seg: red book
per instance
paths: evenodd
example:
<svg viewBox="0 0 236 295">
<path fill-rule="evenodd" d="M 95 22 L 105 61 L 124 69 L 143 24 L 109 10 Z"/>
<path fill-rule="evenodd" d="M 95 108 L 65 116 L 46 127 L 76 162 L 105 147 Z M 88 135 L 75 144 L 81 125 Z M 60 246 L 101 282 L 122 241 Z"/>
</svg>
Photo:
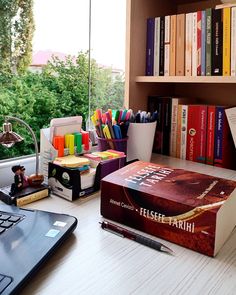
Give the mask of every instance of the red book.
<svg viewBox="0 0 236 295">
<path fill-rule="evenodd" d="M 215 106 L 211 106 L 209 105 L 207 109 L 207 114 L 208 112 L 207 119 L 207 137 L 206 156 L 206 164 L 211 165 L 213 165 L 214 161 L 214 148 L 215 130 L 215 122 L 216 108 Z"/>
<path fill-rule="evenodd" d="M 187 160 L 196 161 L 196 162 L 205 163 L 206 157 L 206 134 L 207 112 L 207 106 L 203 105 L 189 105 L 188 108 L 188 114 L 187 133 L 187 137 L 186 158 Z"/>
<path fill-rule="evenodd" d="M 201 39 L 202 31 L 201 33 L 202 27 L 202 13 L 201 11 L 197 11 L 197 76 L 201 76 L 201 45 L 202 47 L 201 43 Z"/>
<path fill-rule="evenodd" d="M 118 170 L 103 178 L 101 182 L 101 213 L 104 217 L 170 241 L 180 245 L 210 256 L 216 255 L 232 231 L 236 223 L 236 219 L 232 218 L 236 204 L 236 182 L 220 178 L 181 169 L 177 169 L 158 164 L 137 161 Z"/>
</svg>

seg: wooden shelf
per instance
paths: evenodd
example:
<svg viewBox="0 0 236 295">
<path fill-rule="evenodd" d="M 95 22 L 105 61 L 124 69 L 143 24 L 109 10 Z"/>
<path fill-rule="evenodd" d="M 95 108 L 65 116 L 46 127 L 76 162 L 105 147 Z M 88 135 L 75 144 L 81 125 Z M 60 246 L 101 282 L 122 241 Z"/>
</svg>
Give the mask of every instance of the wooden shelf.
<svg viewBox="0 0 236 295">
<path fill-rule="evenodd" d="M 236 77 L 232 76 L 196 76 L 198 77 L 188 76 L 136 76 L 135 81 L 135 82 L 142 83 L 215 83 L 236 83 Z"/>
</svg>

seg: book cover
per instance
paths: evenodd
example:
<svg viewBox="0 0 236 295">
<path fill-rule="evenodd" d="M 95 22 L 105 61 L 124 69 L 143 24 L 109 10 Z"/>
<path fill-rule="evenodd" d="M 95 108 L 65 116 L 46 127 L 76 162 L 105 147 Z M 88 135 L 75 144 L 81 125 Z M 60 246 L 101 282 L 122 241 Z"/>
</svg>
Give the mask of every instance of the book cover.
<svg viewBox="0 0 236 295">
<path fill-rule="evenodd" d="M 10 193 L 11 190 L 11 186 L 7 186 L 0 189 L 0 199 L 7 204 L 11 205 L 22 206 L 33 202 L 49 196 L 50 195 L 49 186 L 45 184 L 40 184 L 42 185 L 33 187 L 29 186 L 21 190 L 12 196 Z"/>
<path fill-rule="evenodd" d="M 193 12 L 192 19 L 192 76 L 197 76 L 197 12 Z"/>
<path fill-rule="evenodd" d="M 222 106 L 216 106 L 216 114 L 215 135 L 214 160 L 214 165 L 220 167 L 231 169 L 235 169 L 236 167 L 236 152 L 232 136 L 226 115 L 225 110 L 226 107 Z"/>
<path fill-rule="evenodd" d="M 160 53 L 160 17 L 156 17 L 155 20 L 155 27 L 154 44 L 154 76 L 159 76 L 159 71 Z"/>
<path fill-rule="evenodd" d="M 212 75 L 222 76 L 222 62 L 223 56 L 222 58 L 223 38 L 223 25 L 222 10 L 220 9 L 212 9 Z"/>
<path fill-rule="evenodd" d="M 165 34 L 164 51 L 164 76 L 169 76 L 170 74 L 170 32 L 171 28 L 170 19 L 170 15 L 166 16 L 165 17 Z"/>
<path fill-rule="evenodd" d="M 236 224 L 236 218 L 233 209 L 236 205 L 236 182 L 220 178 L 198 173 L 157 164 L 137 161 L 113 173 L 102 179 L 101 184 L 101 213 L 104 218 L 107 218 L 124 224 L 191 249 L 209 256 L 215 256 L 226 241 Z"/>
<path fill-rule="evenodd" d="M 206 151 L 206 127 L 207 111 L 207 107 L 203 105 L 189 105 L 188 107 L 188 111 L 187 134 L 187 140 L 186 155 L 186 159 L 189 160 L 197 162 L 205 163 Z"/>
<path fill-rule="evenodd" d="M 215 123 L 216 107 L 212 105 L 208 105 L 207 110 L 208 115 L 207 116 L 207 136 L 206 155 L 206 164 L 211 165 L 213 165 L 214 161 L 214 150 L 215 132 Z"/>
<path fill-rule="evenodd" d="M 177 36 L 176 45 L 176 57 L 178 57 L 176 60 L 176 76 L 184 76 L 185 74 L 185 14 L 179 14 L 177 15 L 177 19 L 176 38 Z"/>
<path fill-rule="evenodd" d="M 171 15 L 171 24 L 170 41 L 170 76 L 175 76 L 176 74 L 176 15 Z"/>
<path fill-rule="evenodd" d="M 185 75 L 187 76 L 191 76 L 192 74 L 192 15 L 194 14 L 190 13 L 187 13 L 186 16 L 186 26 L 185 43 Z"/>
<path fill-rule="evenodd" d="M 154 18 L 148 18 L 147 21 L 147 29 L 146 48 L 146 76 L 153 76 L 153 72 L 154 56 L 154 34 L 155 22 Z"/>
<path fill-rule="evenodd" d="M 206 74 L 207 76 L 211 76 L 211 62 L 212 44 L 212 10 L 213 9 L 209 8 L 207 9 L 206 10 Z"/>
<path fill-rule="evenodd" d="M 206 74 L 206 11 L 204 10 L 200 13 L 202 13 L 202 17 L 201 36 L 201 76 L 205 76 Z"/>
<path fill-rule="evenodd" d="M 231 37 L 231 8 L 227 7 L 228 8 L 223 8 L 223 76 L 230 76 L 231 73 L 230 68 L 230 53 L 231 49 L 230 45 Z"/>
<path fill-rule="evenodd" d="M 164 71 L 165 49 L 165 21 L 165 17 L 160 17 L 160 51 L 159 68 L 159 74 L 160 76 L 164 76 Z"/>
<path fill-rule="evenodd" d="M 202 42 L 201 44 L 202 34 L 202 13 L 201 11 L 197 11 L 197 76 L 200 76 L 201 74 L 201 50 Z"/>
<path fill-rule="evenodd" d="M 231 10 L 231 76 L 236 76 L 236 7 L 232 7 Z"/>
</svg>

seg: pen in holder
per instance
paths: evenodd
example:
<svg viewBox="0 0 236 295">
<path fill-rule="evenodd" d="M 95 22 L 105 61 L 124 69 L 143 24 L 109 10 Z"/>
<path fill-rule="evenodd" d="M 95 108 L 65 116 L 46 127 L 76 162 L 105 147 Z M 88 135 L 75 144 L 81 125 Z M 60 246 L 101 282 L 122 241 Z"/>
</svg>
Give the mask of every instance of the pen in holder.
<svg viewBox="0 0 236 295">
<path fill-rule="evenodd" d="M 114 148 L 115 150 L 124 152 L 126 155 L 127 151 L 127 145 L 128 137 L 119 139 L 112 139 L 102 138 L 98 137 L 98 151 L 104 151 L 108 149 L 111 149 L 111 145 L 113 150 Z"/>
</svg>

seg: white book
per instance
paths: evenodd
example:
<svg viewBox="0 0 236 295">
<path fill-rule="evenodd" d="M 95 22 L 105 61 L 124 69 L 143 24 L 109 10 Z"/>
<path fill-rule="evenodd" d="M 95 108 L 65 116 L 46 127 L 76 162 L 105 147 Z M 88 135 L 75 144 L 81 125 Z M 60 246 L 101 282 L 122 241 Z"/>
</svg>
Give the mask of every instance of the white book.
<svg viewBox="0 0 236 295">
<path fill-rule="evenodd" d="M 185 44 L 185 75 L 187 76 L 191 76 L 192 74 L 192 30 L 193 32 L 192 25 L 192 17 L 193 13 L 187 13 L 186 16 L 186 25 Z"/>
<path fill-rule="evenodd" d="M 165 33 L 164 50 L 164 76 L 169 76 L 170 74 L 170 15 L 166 16 L 165 17 Z"/>
<path fill-rule="evenodd" d="M 186 159 L 186 155 L 187 139 L 187 128 L 188 110 L 188 105 L 182 105 L 181 124 L 181 132 L 180 137 L 181 135 L 180 146 L 180 158 L 184 160 Z"/>
<path fill-rule="evenodd" d="M 197 12 L 194 12 L 192 15 L 192 76 L 197 76 Z"/>
<path fill-rule="evenodd" d="M 160 56 L 160 17 L 156 17 L 155 20 L 154 38 L 154 76 L 159 76 L 159 72 Z"/>
<path fill-rule="evenodd" d="M 231 10 L 231 76 L 236 76 L 236 7 L 232 7 Z"/>
</svg>

